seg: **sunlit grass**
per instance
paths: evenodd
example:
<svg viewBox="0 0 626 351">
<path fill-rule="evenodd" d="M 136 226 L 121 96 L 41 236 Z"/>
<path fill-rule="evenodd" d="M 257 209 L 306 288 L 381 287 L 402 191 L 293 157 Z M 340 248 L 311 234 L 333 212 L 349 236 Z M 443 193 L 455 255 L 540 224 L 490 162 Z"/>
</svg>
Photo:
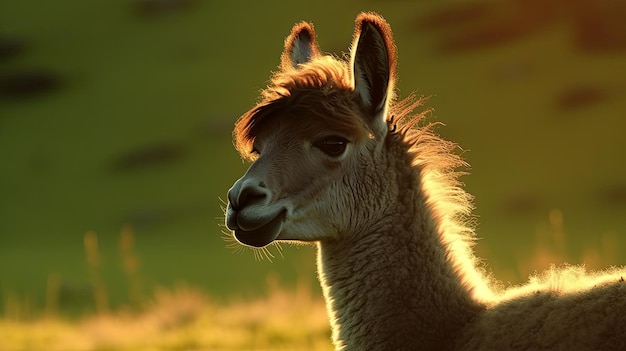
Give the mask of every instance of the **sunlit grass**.
<svg viewBox="0 0 626 351">
<path fill-rule="evenodd" d="M 44 317 L 31 320 L 14 320 L 6 318 L 0 320 L 0 350 L 179 350 L 331 350 L 330 333 L 324 303 L 320 298 L 311 296 L 310 288 L 304 284 L 293 291 L 276 285 L 266 297 L 249 300 L 218 302 L 198 290 L 183 286 L 172 289 L 157 290 L 140 312 L 121 309 L 115 312 L 88 316 L 76 321 L 55 317 Z"/>
<path fill-rule="evenodd" d="M 210 350 L 318 350 L 331 349 L 330 331 L 323 299 L 312 295 L 310 283 L 302 281 L 290 288 L 280 285 L 277 279 L 267 277 L 267 294 L 262 297 L 243 299 L 239 298 L 221 299 L 214 298 L 201 290 L 181 284 L 173 288 L 156 288 L 149 297 L 144 297 L 137 269 L 139 258 L 134 250 L 134 232 L 130 226 L 121 229 L 119 250 L 122 260 L 121 267 L 128 280 L 129 290 L 128 305 L 113 310 L 108 301 L 108 294 L 101 270 L 101 258 L 97 232 L 89 231 L 85 232 L 83 246 L 90 278 L 94 313 L 70 319 L 59 311 L 59 278 L 51 274 L 48 280 L 45 305 L 43 311 L 37 311 L 29 298 L 6 293 L 4 304 L 4 315 L 0 319 L 0 351 L 37 350 Z M 257 259 L 270 259 L 274 257 L 271 251 L 252 251 Z"/>
</svg>

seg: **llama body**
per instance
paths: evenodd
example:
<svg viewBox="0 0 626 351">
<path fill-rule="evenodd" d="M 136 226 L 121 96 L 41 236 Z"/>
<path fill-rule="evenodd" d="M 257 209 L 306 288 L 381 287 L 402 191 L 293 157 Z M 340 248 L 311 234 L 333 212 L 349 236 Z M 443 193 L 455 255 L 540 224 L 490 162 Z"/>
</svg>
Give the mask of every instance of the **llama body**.
<svg viewBox="0 0 626 351">
<path fill-rule="evenodd" d="M 226 223 L 240 242 L 248 246 L 263 247 L 277 240 L 316 242 L 318 247 L 318 270 L 331 321 L 335 346 L 339 350 L 577 350 L 626 349 L 626 294 L 625 271 L 618 269 L 589 277 L 578 267 L 550 271 L 524 286 L 504 291 L 495 290 L 477 265 L 471 251 L 473 232 L 465 223 L 471 208 L 470 198 L 459 186 L 455 169 L 465 163 L 452 152 L 455 146 L 432 133 L 430 126 L 415 128 L 421 116 L 409 117 L 420 101 L 412 97 L 394 104 L 396 55 L 390 28 L 382 18 L 374 14 L 361 14 L 357 19 L 350 63 L 320 54 L 312 27 L 308 22 L 296 25 L 286 40 L 280 67 L 257 105 L 241 117 L 235 128 L 235 144 L 241 155 L 253 162 L 248 171 L 229 190 Z"/>
</svg>

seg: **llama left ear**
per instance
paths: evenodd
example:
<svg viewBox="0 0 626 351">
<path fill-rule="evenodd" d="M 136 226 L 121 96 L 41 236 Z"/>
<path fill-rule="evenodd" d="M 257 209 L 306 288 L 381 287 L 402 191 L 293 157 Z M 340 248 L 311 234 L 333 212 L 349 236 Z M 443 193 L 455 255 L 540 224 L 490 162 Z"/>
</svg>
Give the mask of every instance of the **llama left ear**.
<svg viewBox="0 0 626 351">
<path fill-rule="evenodd" d="M 308 62 L 315 57 L 320 55 L 320 51 L 317 44 L 313 25 L 307 22 L 301 22 L 294 26 L 289 36 L 285 39 L 284 50 L 281 56 L 281 69 L 284 70 L 297 69 L 299 64 Z"/>
<path fill-rule="evenodd" d="M 396 50 L 389 24 L 380 15 L 369 13 L 360 13 L 356 20 L 356 26 L 351 55 L 352 61 L 352 73 L 355 92 L 369 118 L 368 122 L 375 130 L 385 134 L 388 128 L 385 120 L 388 106 L 394 97 L 396 66 Z"/>
</svg>

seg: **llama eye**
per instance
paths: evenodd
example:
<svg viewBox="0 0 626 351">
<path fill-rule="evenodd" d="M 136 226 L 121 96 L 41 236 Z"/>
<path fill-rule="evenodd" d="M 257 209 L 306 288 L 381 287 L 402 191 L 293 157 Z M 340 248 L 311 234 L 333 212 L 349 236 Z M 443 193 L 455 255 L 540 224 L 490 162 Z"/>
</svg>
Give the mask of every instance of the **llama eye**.
<svg viewBox="0 0 626 351">
<path fill-rule="evenodd" d="M 327 155 L 333 157 L 339 157 L 344 153 L 346 149 L 348 144 L 348 140 L 342 137 L 336 136 L 331 136 L 324 138 L 313 144 L 313 146 L 317 148 Z"/>
</svg>

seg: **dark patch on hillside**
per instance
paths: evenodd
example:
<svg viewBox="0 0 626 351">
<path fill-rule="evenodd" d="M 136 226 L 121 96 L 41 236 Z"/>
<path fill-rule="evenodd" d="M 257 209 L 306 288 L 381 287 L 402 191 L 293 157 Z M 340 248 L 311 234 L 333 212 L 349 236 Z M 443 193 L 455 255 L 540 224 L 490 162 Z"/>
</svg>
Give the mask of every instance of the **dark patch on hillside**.
<svg viewBox="0 0 626 351">
<path fill-rule="evenodd" d="M 17 99 L 38 97 L 50 92 L 57 90 L 62 86 L 62 80 L 58 75 L 49 71 L 40 69 L 34 69 L 34 70 L 18 72 L 4 73 L 0 73 L 0 98 L 6 98 Z"/>
<path fill-rule="evenodd" d="M 187 151 L 185 145 L 179 142 L 170 141 L 160 142 L 133 150 L 121 155 L 113 162 L 113 171 L 130 171 L 164 165 L 171 164 L 182 159 L 186 155 Z"/>
</svg>

